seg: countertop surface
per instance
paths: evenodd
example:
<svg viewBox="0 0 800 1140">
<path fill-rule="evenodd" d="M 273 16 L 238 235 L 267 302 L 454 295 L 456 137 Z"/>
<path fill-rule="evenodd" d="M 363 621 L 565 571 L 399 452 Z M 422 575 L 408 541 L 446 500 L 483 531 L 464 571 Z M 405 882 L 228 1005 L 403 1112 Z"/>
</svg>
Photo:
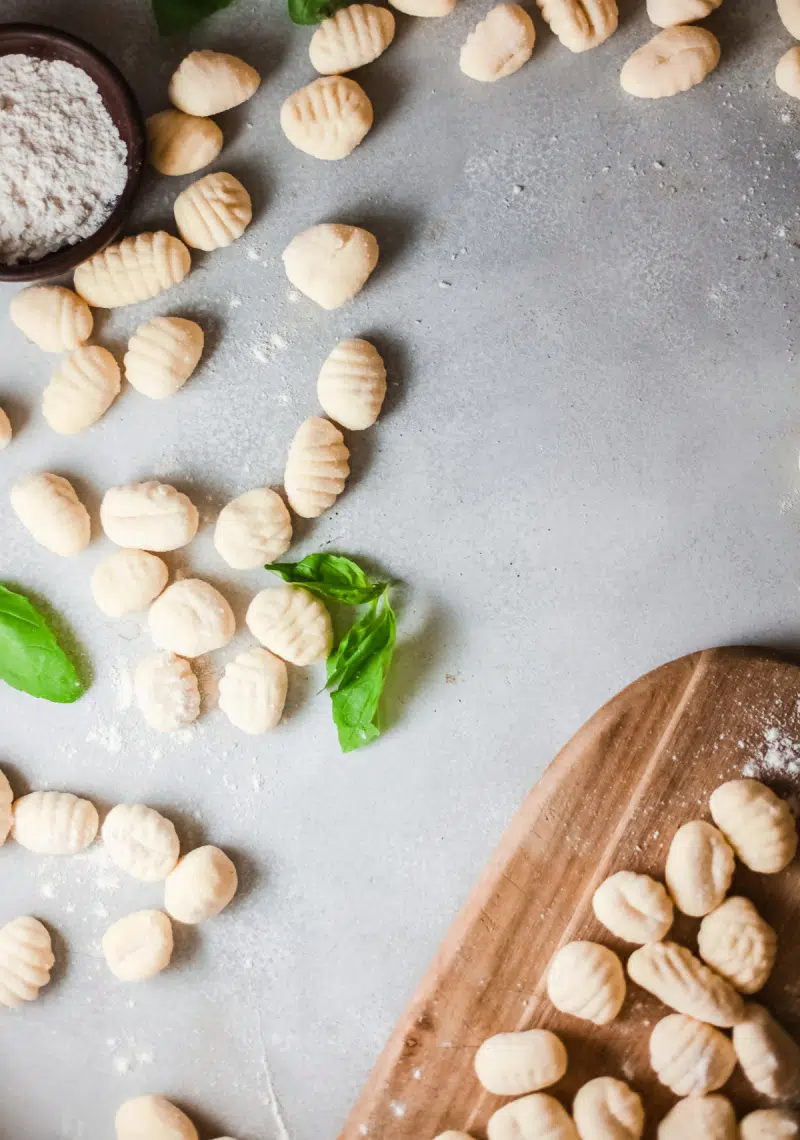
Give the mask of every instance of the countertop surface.
<svg viewBox="0 0 800 1140">
<path fill-rule="evenodd" d="M 97 846 L 74 858 L 46 859 L 6 844 L 0 921 L 31 912 L 51 926 L 58 962 L 52 986 L 30 1008 L 0 1017 L 1 1134 L 35 1140 L 95 1140 L 111 1136 L 118 1103 L 146 1091 L 166 1094 L 192 1112 L 204 1140 L 313 1140 L 335 1134 L 396 1018 L 513 811 L 554 753 L 603 700 L 648 668 L 694 648 L 746 641 L 792 650 L 798 645 L 798 364 L 796 350 L 800 108 L 773 85 L 774 64 L 791 43 L 770 1 L 727 0 L 707 23 L 722 41 L 721 67 L 694 92 L 652 104 L 623 96 L 617 81 L 622 61 L 653 33 L 642 5 L 624 4 L 620 29 L 603 47 L 577 57 L 560 46 L 538 17 L 534 59 L 509 80 L 481 86 L 459 73 L 458 48 L 486 6 L 465 0 L 446 21 L 399 19 L 396 43 L 357 77 L 375 103 L 375 127 L 351 158 L 327 165 L 292 149 L 277 125 L 282 98 L 314 77 L 305 53 L 310 31 L 292 25 L 280 0 L 241 0 L 185 37 L 159 41 L 145 0 L 3 0 L 2 18 L 47 22 L 92 40 L 129 76 L 147 115 L 166 106 L 169 74 L 190 47 L 236 51 L 261 71 L 264 83 L 251 102 L 218 118 L 227 142 L 215 167 L 238 175 L 254 196 L 255 221 L 235 246 L 199 257 L 183 285 L 150 303 L 97 317 L 97 341 L 121 353 L 133 328 L 154 313 L 193 316 L 206 328 L 207 354 L 179 396 L 159 405 L 127 389 L 100 423 L 79 437 L 57 437 L 42 420 L 38 399 L 55 361 L 27 343 L 6 316 L 13 288 L 0 286 L 0 397 L 18 433 L 0 459 L 0 577 L 48 600 L 83 646 L 95 680 L 79 704 L 58 708 L 0 688 L 0 762 L 18 793 L 44 786 L 86 794 L 102 807 L 137 799 L 165 810 L 189 845 L 217 842 L 236 858 L 243 888 L 219 919 L 179 933 L 174 965 L 149 983 L 123 985 L 107 972 L 98 941 L 114 917 L 161 901 L 161 889 L 123 878 Z M 66 562 L 36 547 L 9 510 L 7 488 L 19 476 L 42 467 L 70 476 L 94 512 L 107 486 L 158 477 L 192 493 L 205 523 L 197 540 L 169 564 L 207 577 L 227 594 L 239 617 L 267 574 L 231 572 L 214 553 L 210 531 L 219 506 L 251 486 L 280 483 L 286 449 L 298 422 L 316 411 L 315 374 L 335 341 L 354 334 L 372 337 L 388 361 L 391 389 L 378 426 L 351 439 L 354 476 L 333 511 L 298 530 L 293 556 L 324 548 L 354 555 L 399 580 L 400 644 L 387 695 L 385 737 L 362 752 L 341 756 L 318 672 L 293 671 L 287 719 L 271 737 L 244 738 L 213 708 L 177 738 L 153 734 L 131 704 L 131 669 L 151 644 L 140 618 L 108 622 L 92 604 L 88 577 L 109 544 L 98 532 L 86 553 Z M 330 315 L 290 292 L 279 255 L 294 233 L 325 219 L 361 223 L 377 235 L 383 257 L 373 278 L 355 302 Z M 130 230 L 170 223 L 173 196 L 193 178 L 165 179 L 149 171 Z M 208 700 L 233 645 L 202 666 Z"/>
</svg>

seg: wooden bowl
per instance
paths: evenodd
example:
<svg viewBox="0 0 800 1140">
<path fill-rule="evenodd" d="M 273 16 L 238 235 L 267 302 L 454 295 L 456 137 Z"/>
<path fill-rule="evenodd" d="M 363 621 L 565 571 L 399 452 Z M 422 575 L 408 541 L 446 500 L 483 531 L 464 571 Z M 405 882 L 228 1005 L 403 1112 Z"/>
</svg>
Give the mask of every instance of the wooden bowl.
<svg viewBox="0 0 800 1140">
<path fill-rule="evenodd" d="M 145 154 L 145 128 L 139 105 L 126 79 L 111 61 L 91 45 L 62 31 L 41 25 L 22 23 L 0 24 L 0 55 L 21 54 L 48 60 L 63 60 L 85 71 L 95 82 L 105 105 L 127 149 L 127 181 L 121 194 L 107 219 L 94 234 L 72 245 L 66 246 L 36 261 L 24 262 L 12 266 L 0 263 L 0 281 L 41 281 L 64 274 L 106 246 L 117 234 L 130 211 L 141 180 Z"/>
</svg>

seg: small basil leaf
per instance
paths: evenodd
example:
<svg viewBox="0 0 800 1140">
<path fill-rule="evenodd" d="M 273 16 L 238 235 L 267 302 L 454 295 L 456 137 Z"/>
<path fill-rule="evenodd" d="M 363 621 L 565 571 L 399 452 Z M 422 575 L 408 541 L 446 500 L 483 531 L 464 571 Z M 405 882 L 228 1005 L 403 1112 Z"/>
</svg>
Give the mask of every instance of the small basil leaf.
<svg viewBox="0 0 800 1140">
<path fill-rule="evenodd" d="M 72 703 L 86 691 L 74 666 L 61 647 L 45 619 L 27 598 L 0 585 L 0 679 L 15 688 L 36 697 L 59 703 Z"/>
<path fill-rule="evenodd" d="M 365 604 L 380 596 L 386 586 L 386 582 L 371 582 L 361 568 L 352 560 L 340 555 L 319 553 L 307 556 L 298 563 L 276 563 L 267 565 L 265 569 L 279 575 L 284 581 L 301 586 L 322 599 L 353 605 Z"/>
<path fill-rule="evenodd" d="M 386 605 L 379 611 L 377 602 L 373 602 L 367 612 L 351 628 L 328 659 L 326 688 L 333 689 L 347 684 L 369 658 L 384 647 L 391 636 L 391 622 L 390 611 Z"/>
<path fill-rule="evenodd" d="M 296 24 L 305 25 L 311 25 L 316 24 L 332 15 L 341 8 L 347 5 L 352 0 L 288 0 L 288 6 L 290 17 Z"/>
<path fill-rule="evenodd" d="M 396 616 L 388 600 L 388 596 L 384 594 L 383 605 L 380 615 L 382 634 L 380 641 L 360 664 L 355 672 L 345 671 L 346 680 L 332 694 L 332 713 L 342 751 L 346 753 L 362 747 L 376 739 L 380 734 L 379 705 L 386 677 L 391 664 L 396 638 Z"/>
<path fill-rule="evenodd" d="M 232 0 L 152 0 L 153 11 L 159 31 L 163 37 L 187 31 L 214 13 L 229 6 Z"/>
</svg>

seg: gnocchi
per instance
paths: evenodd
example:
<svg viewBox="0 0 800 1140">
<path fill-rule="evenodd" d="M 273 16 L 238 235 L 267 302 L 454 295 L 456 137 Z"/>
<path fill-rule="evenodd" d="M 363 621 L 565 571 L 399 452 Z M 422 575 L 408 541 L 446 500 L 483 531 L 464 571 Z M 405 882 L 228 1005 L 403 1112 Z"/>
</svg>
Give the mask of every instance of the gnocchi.
<svg viewBox="0 0 800 1140">
<path fill-rule="evenodd" d="M 53 430 L 61 434 L 76 434 L 97 422 L 109 408 L 119 393 L 121 386 L 120 369 L 112 354 L 107 349 L 97 346 L 80 347 L 61 363 L 43 392 L 42 411 L 45 419 Z"/>
<path fill-rule="evenodd" d="M 228 246 L 241 237 L 252 219 L 252 205 L 250 195 L 240 181 L 230 174 L 222 172 L 215 172 L 207 175 L 192 184 L 180 193 L 174 202 L 174 215 L 180 236 L 189 247 L 206 251 L 211 251 Z"/>
<path fill-rule="evenodd" d="M 138 981 L 153 977 L 169 964 L 173 950 L 173 933 L 171 923 L 167 915 L 160 911 L 149 909 L 130 914 L 116 921 L 104 934 L 101 945 L 108 967 L 113 975 L 122 981 Z"/>
<path fill-rule="evenodd" d="M 800 39 L 800 0 L 777 0 L 777 9 L 779 17 L 787 31 L 796 39 Z"/>
<path fill-rule="evenodd" d="M 90 845 L 96 837 L 99 825 L 98 813 L 94 804 L 71 793 L 55 791 L 35 791 L 17 799 L 13 805 L 13 836 L 16 842 L 27 849 L 40 854 L 57 855 L 76 854 Z"/>
<path fill-rule="evenodd" d="M 190 1119 L 179 1109 L 164 1097 L 147 1095 L 137 1097 L 123 1103 L 116 1113 L 115 1122 L 116 1140 L 198 1140 L 197 1131 Z"/>
<path fill-rule="evenodd" d="M 317 392 L 321 406 L 330 418 L 350 430 L 364 430 L 375 423 L 381 410 L 387 389 L 386 370 L 378 350 L 368 341 L 361 339 L 350 339 L 338 343 L 323 363 L 318 377 Z"/>
<path fill-rule="evenodd" d="M 158 732 L 174 732 L 186 727 L 198 718 L 200 710 L 200 697 L 197 679 L 188 661 L 170 653 L 161 652 L 149 655 L 140 661 L 134 673 L 134 692 L 137 705 L 148 724 Z"/>
<path fill-rule="evenodd" d="M 5 449 L 11 442 L 13 434 L 12 426 L 7 412 L 0 406 L 0 450 Z"/>
<path fill-rule="evenodd" d="M 800 1136 L 800 1121 L 795 1113 L 782 1109 L 762 1109 L 750 1113 L 741 1120 L 739 1135 L 741 1140 L 794 1140 Z"/>
<path fill-rule="evenodd" d="M 741 997 L 728 982 L 718 976 L 683 946 L 668 941 L 647 944 L 634 951 L 627 963 L 628 974 L 635 983 L 655 996 L 675 1011 L 719 1027 L 729 1027 L 735 1025 L 743 1015 L 744 1005 Z"/>
<path fill-rule="evenodd" d="M 177 176 L 191 174 L 213 162 L 220 152 L 223 144 L 223 134 L 219 126 L 209 118 L 190 115 L 174 108 L 151 115 L 146 122 L 149 161 L 159 173 L 169 176 Z"/>
<path fill-rule="evenodd" d="M 604 881 L 595 891 L 592 903 L 595 916 L 611 933 L 624 940 L 640 944 L 659 941 L 665 937 L 672 924 L 674 916 L 673 903 L 663 885 L 647 875 L 621 870 Z"/>
<path fill-rule="evenodd" d="M 189 251 L 181 240 L 163 231 L 129 237 L 107 247 L 78 266 L 74 276 L 75 291 L 91 306 L 111 309 L 151 299 L 183 280 L 192 265 Z"/>
<path fill-rule="evenodd" d="M 735 863 L 733 851 L 719 830 L 704 821 L 695 820 L 683 825 L 674 836 L 667 856 L 665 876 L 670 893 L 679 910 L 690 916 L 703 916 L 719 906 L 730 887 Z"/>
<path fill-rule="evenodd" d="M 666 28 L 632 54 L 621 68 L 620 83 L 626 93 L 640 98 L 655 99 L 674 96 L 702 82 L 718 65 L 721 53 L 718 39 L 709 30 L 689 25 Z"/>
<path fill-rule="evenodd" d="M 647 13 L 652 23 L 661 28 L 687 24 L 704 19 L 721 4 L 722 0 L 647 0 Z"/>
<path fill-rule="evenodd" d="M 794 98 L 800 98 L 800 47 L 795 46 L 782 55 L 776 67 L 775 74 L 775 82 L 782 91 Z"/>
<path fill-rule="evenodd" d="M 725 1097 L 718 1095 L 701 1097 L 690 1097 L 680 1101 L 668 1112 L 658 1127 L 658 1140 L 685 1140 L 688 1136 L 693 1140 L 737 1140 L 738 1133 L 736 1119 L 732 1105 Z"/>
<path fill-rule="evenodd" d="M 551 1002 L 559 1011 L 602 1025 L 614 1020 L 622 1007 L 626 991 L 625 977 L 621 962 L 615 953 L 602 945 L 587 941 L 576 941 L 563 946 L 553 957 L 547 975 L 547 992 Z"/>
<path fill-rule="evenodd" d="M 200 523 L 197 509 L 188 497 L 171 486 L 153 481 L 110 488 L 104 496 L 100 508 L 100 519 L 105 533 L 110 540 L 121 547 L 140 549 L 151 552 L 166 552 L 185 546 L 194 538 Z"/>
<path fill-rule="evenodd" d="M 777 940 L 775 932 L 761 917 L 753 904 L 744 897 L 730 897 L 702 920 L 698 936 L 699 954 L 705 962 L 743 994 L 753 994 L 764 986 L 772 970 L 776 956 Z"/>
<path fill-rule="evenodd" d="M 472 1140 L 472 1138 L 469 1134 L 455 1130 L 449 1130 L 438 1135 L 434 1140 Z"/>
<path fill-rule="evenodd" d="M 219 707 L 232 723 L 242 731 L 252 735 L 262 734 L 275 728 L 280 721 L 286 699 L 288 683 L 287 670 L 284 661 L 262 648 L 250 648 L 227 664 L 219 683 Z"/>
<path fill-rule="evenodd" d="M 488 1121 L 487 1130 L 488 1140 L 535 1140 L 540 1137 L 550 1140 L 580 1140 L 574 1124 L 568 1113 L 554 1097 L 543 1093 L 534 1093 L 513 1101 L 494 1112 Z"/>
<path fill-rule="evenodd" d="M 394 8 L 409 15 L 426 18 L 438 18 L 448 15 L 454 10 L 457 0 L 389 0 Z"/>
<path fill-rule="evenodd" d="M 564 1076 L 568 1065 L 567 1051 L 559 1037 L 547 1030 L 532 1029 L 524 1032 L 501 1033 L 487 1039 L 479 1048 L 474 1059 L 474 1068 L 480 1082 L 488 1091 L 500 1096 L 516 1096 L 537 1091 L 554 1084 Z"/>
<path fill-rule="evenodd" d="M 239 105 L 252 97 L 259 87 L 261 80 L 257 70 L 236 56 L 207 50 L 192 52 L 185 57 L 171 78 L 169 86 L 169 98 L 175 107 L 187 114 L 202 117 L 215 115 Z"/>
<path fill-rule="evenodd" d="M 126 379 L 140 393 L 152 399 L 160 400 L 171 396 L 183 386 L 195 370 L 203 351 L 204 337 L 202 328 L 195 322 L 184 318 L 158 316 L 139 326 L 131 338 L 123 361 Z"/>
<path fill-rule="evenodd" d="M 70 557 L 82 552 L 89 544 L 91 536 L 91 525 L 88 512 L 69 481 L 55 474 L 43 472 L 26 476 L 12 487 L 10 494 L 11 507 L 19 520 L 37 542 L 51 552 L 64 557 Z"/>
<path fill-rule="evenodd" d="M 574 53 L 582 52 L 599 46 L 613 34 L 618 25 L 618 9 L 616 0 L 537 0 L 543 17 L 562 44 Z"/>
<path fill-rule="evenodd" d="M 195 849 L 181 859 L 165 881 L 164 900 L 165 909 L 171 917 L 182 923 L 193 925 L 216 916 L 231 902 L 237 890 L 238 880 L 235 866 L 228 856 L 218 848 L 210 845 Z"/>
<path fill-rule="evenodd" d="M 164 562 L 157 556 L 141 550 L 121 548 L 108 555 L 96 566 L 91 579 L 91 591 L 98 608 L 109 618 L 118 618 L 145 610 L 163 590 L 168 580 L 168 571 Z"/>
<path fill-rule="evenodd" d="M 148 617 L 148 625 L 153 642 L 160 648 L 186 658 L 193 658 L 220 648 L 227 644 L 235 634 L 236 624 L 232 609 L 221 593 L 208 583 L 199 579 L 187 578 L 170 585 L 151 606 Z"/>
<path fill-rule="evenodd" d="M 0 771 L 0 847 L 5 843 L 10 833 L 13 822 L 13 812 L 12 808 L 13 800 L 13 793 L 9 782 L 4 772 Z"/>
<path fill-rule="evenodd" d="M 292 537 L 292 525 L 289 512 L 280 496 L 268 487 L 259 487 L 244 493 L 226 505 L 219 514 L 214 533 L 214 544 L 217 551 L 227 564 L 236 569 L 253 569 L 275 561 L 289 549 Z"/>
<path fill-rule="evenodd" d="M 7 923 L 0 930 L 0 1005 L 10 1008 L 16 1008 L 37 998 L 41 989 L 49 983 L 51 971 L 55 961 L 50 934 L 43 924 L 31 916 L 21 916 Z"/>
<path fill-rule="evenodd" d="M 370 100 L 358 83 L 346 77 L 333 75 L 323 76 L 289 96 L 282 105 L 280 115 L 281 128 L 290 143 L 298 149 L 318 159 L 333 161 L 345 158 L 361 143 L 373 124 L 373 108 Z"/>
<path fill-rule="evenodd" d="M 321 601 L 302 588 L 286 585 L 265 589 L 256 594 L 247 610 L 246 623 L 256 640 L 273 653 L 294 665 L 302 667 L 327 657 L 333 645 L 333 631 L 329 612 Z"/>
<path fill-rule="evenodd" d="M 718 1030 L 700 1021 L 682 1014 L 672 1014 L 659 1021 L 650 1036 L 649 1048 L 651 1065 L 660 1082 L 680 1097 L 702 1096 L 722 1087 L 730 1077 L 736 1065 L 736 1057 L 731 1041 Z"/>
<path fill-rule="evenodd" d="M 349 473 L 349 450 L 339 429 L 328 420 L 320 417 L 311 417 L 298 428 L 289 449 L 284 475 L 284 486 L 289 503 L 295 513 L 304 518 L 315 518 L 331 507 L 343 490 Z"/>
<path fill-rule="evenodd" d="M 535 27 L 528 13 L 516 3 L 498 3 L 469 35 L 460 52 L 460 69 L 467 76 L 480 82 L 493 82 L 513 74 L 531 57 L 535 41 Z"/>
<path fill-rule="evenodd" d="M 739 1064 L 747 1079 L 756 1091 L 771 1099 L 778 1100 L 792 1100 L 800 1096 L 800 1047 L 772 1017 L 766 1009 L 756 1004 L 747 1004 L 744 1009 L 744 1016 L 733 1028 L 733 1044 Z"/>
<path fill-rule="evenodd" d="M 741 779 L 724 783 L 711 794 L 709 805 L 712 817 L 742 862 L 753 871 L 765 874 L 778 873 L 791 862 L 797 850 L 798 837 L 794 818 L 787 804 L 765 785 L 754 779 Z"/>
<path fill-rule="evenodd" d="M 324 75 L 342 74 L 371 62 L 378 58 L 392 42 L 395 32 L 395 18 L 389 9 L 366 3 L 352 3 L 341 9 L 332 16 L 322 21 L 312 36 L 309 47 L 310 61 L 315 70 Z"/>
<path fill-rule="evenodd" d="M 102 825 L 101 836 L 109 857 L 115 865 L 135 879 L 146 882 L 163 881 L 174 868 L 179 857 L 180 845 L 176 830 L 171 821 L 154 809 L 143 804 L 117 804 L 108 814 Z"/>
<path fill-rule="evenodd" d="M 291 284 L 325 310 L 339 308 L 358 294 L 377 265 L 379 254 L 378 244 L 374 236 L 366 230 L 348 225 L 329 223 L 315 226 L 295 236 L 282 254 L 285 271 Z"/>
<path fill-rule="evenodd" d="M 644 1129 L 645 1115 L 641 1098 L 625 1082 L 609 1077 L 599 1077 L 590 1081 L 579 1089 L 573 1104 L 573 1116 L 580 1140 L 640 1140 Z"/>
<path fill-rule="evenodd" d="M 31 286 L 20 291 L 12 298 L 9 314 L 14 325 L 31 341 L 45 352 L 59 353 L 70 352 L 80 347 L 91 335 L 93 327 L 93 317 L 88 304 L 73 291 L 61 286 Z"/>
</svg>

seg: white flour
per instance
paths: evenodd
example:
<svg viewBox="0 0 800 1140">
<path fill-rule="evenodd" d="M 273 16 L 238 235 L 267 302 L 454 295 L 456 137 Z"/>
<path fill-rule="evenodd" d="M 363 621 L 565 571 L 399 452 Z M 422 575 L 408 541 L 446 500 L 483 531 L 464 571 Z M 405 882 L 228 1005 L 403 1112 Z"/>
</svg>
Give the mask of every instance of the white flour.
<svg viewBox="0 0 800 1140">
<path fill-rule="evenodd" d="M 107 218 L 125 185 L 127 150 L 103 102 L 96 84 L 85 71 L 63 61 L 48 61 L 18 54 L 0 56 L 0 261 L 13 265 L 24 260 L 35 260 L 93 234 Z"/>
</svg>

